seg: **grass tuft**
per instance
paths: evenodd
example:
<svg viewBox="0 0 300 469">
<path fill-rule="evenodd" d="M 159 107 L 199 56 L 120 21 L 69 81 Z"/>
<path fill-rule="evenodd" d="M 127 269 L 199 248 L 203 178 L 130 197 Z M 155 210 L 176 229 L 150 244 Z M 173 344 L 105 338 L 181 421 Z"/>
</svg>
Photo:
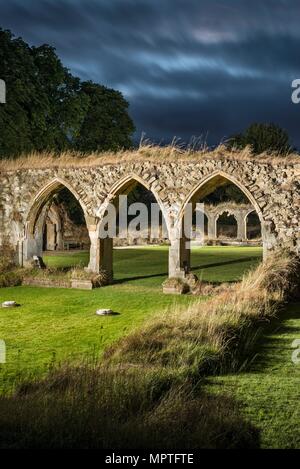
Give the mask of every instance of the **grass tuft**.
<svg viewBox="0 0 300 469">
<path fill-rule="evenodd" d="M 142 327 L 121 339 L 106 350 L 105 357 L 109 362 L 127 363 L 142 367 L 148 364 L 167 367 L 173 370 L 181 370 L 186 375 L 192 375 L 199 376 L 199 373 L 218 373 L 222 370 L 235 367 L 237 358 L 242 360 L 253 344 L 252 335 L 257 333 L 257 328 L 262 324 L 268 321 L 277 314 L 281 306 L 298 287 L 297 276 L 299 269 L 299 262 L 296 257 L 286 252 L 277 252 L 254 270 L 246 274 L 240 283 L 228 286 L 227 290 L 205 302 L 201 301 L 191 304 L 186 310 L 176 307 L 150 320 Z M 232 358 L 239 349 L 239 357 Z M 241 354 L 241 345 L 243 345 L 243 354 Z"/>
<path fill-rule="evenodd" d="M 147 142 L 141 142 L 139 148 L 131 150 L 125 150 L 117 152 L 94 152 L 87 155 L 82 153 L 69 151 L 59 154 L 49 152 L 25 154 L 15 159 L 2 159 L 0 162 L 0 171 L 14 171 L 22 169 L 33 169 L 75 167 L 91 167 L 104 165 L 130 161 L 135 162 L 146 160 L 156 162 L 160 161 L 164 162 L 169 161 L 177 162 L 183 160 L 191 162 L 196 162 L 202 159 L 222 159 L 242 161 L 252 161 L 274 165 L 276 164 L 299 163 L 299 156 L 296 152 L 285 156 L 267 153 L 267 152 L 257 155 L 253 154 L 250 147 L 241 150 L 233 149 L 229 149 L 226 145 L 222 144 L 211 150 L 204 145 L 201 149 L 196 149 L 192 147 L 183 148 L 175 140 L 173 144 L 166 146 L 158 146 Z"/>
</svg>

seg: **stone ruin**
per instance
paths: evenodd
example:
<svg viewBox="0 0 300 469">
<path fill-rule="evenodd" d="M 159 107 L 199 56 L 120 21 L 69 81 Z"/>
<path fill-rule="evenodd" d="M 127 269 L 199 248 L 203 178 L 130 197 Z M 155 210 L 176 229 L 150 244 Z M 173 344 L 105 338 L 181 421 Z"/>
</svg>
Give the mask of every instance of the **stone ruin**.
<svg viewBox="0 0 300 469">
<path fill-rule="evenodd" d="M 299 221 L 300 217 L 300 163 L 286 161 L 271 163 L 258 160 L 247 160 L 222 157 L 202 157 L 197 159 L 185 158 L 176 161 L 130 160 L 125 159 L 120 162 L 82 166 L 50 167 L 46 169 L 0 170 L 0 244 L 9 239 L 15 250 L 19 265 L 25 265 L 32 261 L 33 256 L 41 256 L 43 251 L 43 232 L 47 210 L 47 205 L 54 195 L 63 188 L 69 189 L 81 206 L 84 214 L 90 245 L 90 260 L 88 269 L 93 272 L 98 272 L 102 269 L 106 270 L 112 278 L 113 271 L 112 260 L 112 238 L 100 239 L 99 232 L 107 204 L 115 199 L 119 194 L 126 193 L 139 183 L 152 192 L 161 208 L 169 234 L 169 277 L 182 277 L 190 270 L 190 248 L 181 234 L 182 222 L 185 207 L 190 202 L 194 203 L 210 194 L 218 187 L 230 183 L 235 184 L 246 196 L 259 217 L 262 232 L 261 237 L 265 257 L 274 249 L 284 247 L 300 255 Z M 240 237 L 244 238 L 245 230 L 241 224 Z"/>
</svg>

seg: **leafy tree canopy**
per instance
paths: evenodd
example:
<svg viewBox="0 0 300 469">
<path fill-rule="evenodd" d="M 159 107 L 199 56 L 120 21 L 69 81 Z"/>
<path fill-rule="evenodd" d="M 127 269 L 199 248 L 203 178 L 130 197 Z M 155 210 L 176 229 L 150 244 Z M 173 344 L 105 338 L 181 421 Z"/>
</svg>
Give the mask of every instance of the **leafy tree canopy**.
<svg viewBox="0 0 300 469">
<path fill-rule="evenodd" d="M 292 151 L 289 141 L 289 137 L 287 132 L 275 124 L 254 123 L 247 128 L 244 133 L 233 136 L 229 142 L 229 146 L 241 149 L 247 146 L 251 146 L 254 154 L 260 154 L 264 152 L 273 153 L 280 155 L 286 155 Z"/>
<path fill-rule="evenodd" d="M 236 185 L 232 183 L 228 183 L 228 184 L 221 186 L 217 188 L 211 193 L 201 200 L 201 202 L 216 205 L 221 203 L 230 202 L 235 202 L 239 204 L 243 203 L 246 204 L 250 203 L 246 196 Z"/>
<path fill-rule="evenodd" d="M 10 31 L 0 29 L 0 78 L 6 82 L 7 92 L 7 103 L 0 106 L 0 158 L 7 157 L 13 157 L 26 152 L 48 150 L 58 152 L 70 149 L 79 150 L 83 152 L 114 150 L 131 147 L 131 137 L 134 131 L 134 125 L 128 114 L 128 104 L 120 92 L 105 87 L 91 82 L 82 82 L 79 78 L 72 76 L 68 69 L 64 67 L 57 55 L 54 48 L 48 45 L 43 45 L 39 47 L 31 47 L 20 38 L 15 38 Z"/>
</svg>

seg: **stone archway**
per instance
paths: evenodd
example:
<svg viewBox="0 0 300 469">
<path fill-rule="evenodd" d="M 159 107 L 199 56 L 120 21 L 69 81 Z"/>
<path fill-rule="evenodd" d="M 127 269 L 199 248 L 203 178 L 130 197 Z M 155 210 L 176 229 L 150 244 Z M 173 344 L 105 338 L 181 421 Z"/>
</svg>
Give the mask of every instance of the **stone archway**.
<svg viewBox="0 0 300 469">
<path fill-rule="evenodd" d="M 151 191 L 162 206 L 170 237 L 169 262 L 171 276 L 181 276 L 184 268 L 188 266 L 188 249 L 184 249 L 185 240 L 180 240 L 182 218 L 186 205 L 189 201 L 196 202 L 197 196 L 204 196 L 216 187 L 229 181 L 241 189 L 255 209 L 261 222 L 264 256 L 276 248 L 284 247 L 299 255 L 300 251 L 299 221 L 300 217 L 300 206 L 299 163 L 293 159 L 280 160 L 245 158 L 238 154 L 229 155 L 220 148 L 218 152 L 187 154 L 181 152 L 174 155 L 170 154 L 164 159 L 156 158 L 154 148 L 150 153 L 137 151 L 128 156 L 116 155 L 108 161 L 102 158 L 59 163 L 55 158 L 47 167 L 37 162 L 34 168 L 14 163 L 14 169 L 0 168 L 0 243 L 8 238 L 19 259 L 20 265 L 38 251 L 39 247 L 32 228 L 34 216 L 42 209 L 50 194 L 62 185 L 71 191 L 83 208 L 91 242 L 91 269 L 97 271 L 100 261 L 97 256 L 100 251 L 98 244 L 99 223 L 101 219 L 101 210 L 126 182 L 137 179 Z"/>
<path fill-rule="evenodd" d="M 192 204 L 194 209 L 196 202 L 212 192 L 218 187 L 225 185 L 229 182 L 237 186 L 245 195 L 258 214 L 261 224 L 263 236 L 262 235 L 264 257 L 267 253 L 268 243 L 268 226 L 264 220 L 262 210 L 249 190 L 237 179 L 233 176 L 222 171 L 218 171 L 202 179 L 203 180 L 192 189 L 181 206 L 178 217 L 171 231 L 172 234 L 169 261 L 169 277 L 183 277 L 191 270 L 190 241 L 183 236 L 183 224 L 184 214 L 188 203 Z M 217 218 L 214 219 L 216 223 Z M 216 232 L 216 225 L 214 231 Z"/>
<path fill-rule="evenodd" d="M 231 211 L 226 209 L 220 213 L 219 213 L 216 218 L 216 232 L 217 238 L 219 238 L 223 235 L 228 237 L 237 239 L 238 237 L 238 221 L 234 213 L 231 213 Z M 226 218 L 226 219 L 231 222 L 229 226 L 233 226 L 233 230 L 226 230 L 226 232 L 224 232 L 224 228 L 222 225 L 222 220 Z"/>
<path fill-rule="evenodd" d="M 247 240 L 252 238 L 252 234 L 251 236 L 250 231 L 249 217 L 255 215 L 257 218 L 259 223 L 259 219 L 259 218 L 255 210 L 250 210 L 245 216 L 245 222 L 244 220 L 245 226 Z M 259 228 L 257 225 L 256 232 L 256 237 L 261 237 L 262 230 L 260 225 Z"/>
<path fill-rule="evenodd" d="M 25 228 L 24 237 L 22 241 L 22 255 L 21 264 L 26 265 L 31 261 L 33 256 L 38 256 L 42 257 L 44 240 L 44 230 L 46 219 L 53 196 L 63 189 L 68 189 L 80 205 L 82 209 L 87 226 L 91 218 L 87 214 L 86 208 L 79 195 L 67 182 L 56 177 L 55 179 L 47 183 L 35 196 L 31 202 L 25 218 Z"/>
<path fill-rule="evenodd" d="M 106 271 L 111 281 L 113 281 L 113 238 L 111 237 L 102 238 L 100 235 L 101 229 L 103 225 L 106 212 L 109 204 L 114 204 L 118 213 L 117 198 L 121 195 L 128 195 L 137 185 L 141 185 L 153 195 L 160 209 L 167 231 L 169 230 L 169 215 L 164 205 L 156 192 L 145 180 L 134 174 L 130 174 L 115 183 L 112 187 L 108 195 L 97 211 L 98 223 L 90 232 L 91 248 L 90 260 L 88 268 L 91 271 L 98 272 L 102 269 Z"/>
</svg>

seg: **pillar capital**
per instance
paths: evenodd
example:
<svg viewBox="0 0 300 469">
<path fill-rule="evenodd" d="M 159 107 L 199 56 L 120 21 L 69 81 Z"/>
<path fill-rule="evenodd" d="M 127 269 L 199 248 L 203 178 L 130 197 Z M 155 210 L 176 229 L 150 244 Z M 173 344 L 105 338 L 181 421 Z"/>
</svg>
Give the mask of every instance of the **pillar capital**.
<svg viewBox="0 0 300 469">
<path fill-rule="evenodd" d="M 97 217 L 92 217 L 94 216 L 87 215 L 86 218 L 86 224 L 89 232 L 92 232 L 97 230 L 98 226 L 98 221 L 99 221 Z"/>
</svg>

